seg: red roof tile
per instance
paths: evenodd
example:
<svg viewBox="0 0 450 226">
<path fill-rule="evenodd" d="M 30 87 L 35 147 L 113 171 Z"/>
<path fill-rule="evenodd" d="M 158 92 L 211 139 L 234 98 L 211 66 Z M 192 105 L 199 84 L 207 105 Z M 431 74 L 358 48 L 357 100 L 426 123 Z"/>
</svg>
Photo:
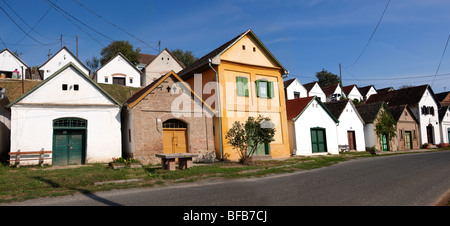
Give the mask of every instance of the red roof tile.
<svg viewBox="0 0 450 226">
<path fill-rule="evenodd" d="M 286 105 L 287 119 L 290 120 L 291 120 L 299 115 L 311 101 L 314 97 L 314 96 L 310 97 L 307 97 L 294 99 L 290 100 L 286 100 Z"/>
</svg>

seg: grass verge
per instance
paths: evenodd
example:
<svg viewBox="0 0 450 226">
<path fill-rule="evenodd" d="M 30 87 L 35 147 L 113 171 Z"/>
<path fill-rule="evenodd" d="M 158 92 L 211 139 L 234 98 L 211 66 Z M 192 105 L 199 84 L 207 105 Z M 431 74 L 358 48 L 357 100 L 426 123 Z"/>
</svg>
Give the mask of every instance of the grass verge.
<svg viewBox="0 0 450 226">
<path fill-rule="evenodd" d="M 77 193 L 90 193 L 115 189 L 146 187 L 173 183 L 190 182 L 207 179 L 216 178 L 221 178 L 228 179 L 246 177 L 254 177 L 291 172 L 301 170 L 308 170 L 328 166 L 351 159 L 363 157 L 373 157 L 367 152 L 351 152 L 337 155 L 331 155 L 308 157 L 294 157 L 284 160 L 269 160 L 253 161 L 252 164 L 246 166 L 233 162 L 224 162 L 201 164 L 196 164 L 191 168 L 187 170 L 180 170 L 172 171 L 162 170 L 160 166 L 148 165 L 141 168 L 133 168 L 111 169 L 105 164 L 89 164 L 83 167 L 79 167 L 62 169 L 55 169 L 55 167 L 25 167 L 17 168 L 6 165 L 0 166 L 0 203 L 20 201 L 41 197 L 47 197 L 69 195 Z M 121 180 L 121 184 L 116 182 Z"/>
</svg>

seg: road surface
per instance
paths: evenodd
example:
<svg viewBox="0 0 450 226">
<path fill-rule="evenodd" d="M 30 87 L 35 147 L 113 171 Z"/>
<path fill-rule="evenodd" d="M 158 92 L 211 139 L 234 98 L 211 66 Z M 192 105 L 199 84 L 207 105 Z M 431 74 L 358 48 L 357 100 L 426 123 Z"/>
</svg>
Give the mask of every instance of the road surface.
<svg viewBox="0 0 450 226">
<path fill-rule="evenodd" d="M 427 206 L 434 205 L 443 198 L 450 188 L 450 150 L 440 152 L 431 152 L 357 159 L 318 169 L 301 171 L 279 175 L 273 175 L 260 178 L 252 178 L 228 180 L 221 179 L 141 189 L 133 189 L 119 190 L 53 198 L 42 198 L 16 203 L 10 203 L 5 205 L 34 206 L 101 206 L 105 205 L 118 206 Z"/>
</svg>

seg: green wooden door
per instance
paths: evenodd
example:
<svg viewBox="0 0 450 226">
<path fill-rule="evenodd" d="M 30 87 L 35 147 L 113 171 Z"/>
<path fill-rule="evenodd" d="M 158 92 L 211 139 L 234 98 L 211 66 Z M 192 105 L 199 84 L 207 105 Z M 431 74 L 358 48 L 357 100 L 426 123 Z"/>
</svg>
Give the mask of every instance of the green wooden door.
<svg viewBox="0 0 450 226">
<path fill-rule="evenodd" d="M 54 130 L 53 147 L 53 151 L 52 155 L 53 165 L 83 164 L 85 159 L 84 146 L 84 137 L 85 131 L 81 130 Z"/>
<path fill-rule="evenodd" d="M 405 149 L 407 150 L 412 149 L 412 134 L 411 136 L 412 132 L 410 131 L 405 131 Z"/>
<path fill-rule="evenodd" d="M 254 154 L 255 155 L 259 156 L 264 155 L 270 155 L 270 144 L 268 143 L 262 143 L 264 144 L 259 144 Z"/>
<path fill-rule="evenodd" d="M 388 151 L 388 149 L 387 138 L 385 134 L 382 134 L 382 150 L 384 151 Z"/>
<path fill-rule="evenodd" d="M 320 152 L 326 152 L 327 150 L 326 142 L 325 129 L 321 128 L 311 128 L 311 135 L 312 151 L 313 153 Z"/>
<path fill-rule="evenodd" d="M 54 165 L 67 165 L 68 154 L 67 143 L 67 131 L 59 131 L 55 130 L 54 132 L 53 141 L 52 163 Z"/>
</svg>

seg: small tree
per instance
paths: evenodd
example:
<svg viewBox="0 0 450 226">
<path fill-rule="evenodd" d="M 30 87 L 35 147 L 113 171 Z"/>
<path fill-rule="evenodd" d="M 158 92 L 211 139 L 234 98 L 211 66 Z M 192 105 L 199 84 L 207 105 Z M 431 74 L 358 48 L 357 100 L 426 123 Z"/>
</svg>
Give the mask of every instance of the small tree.
<svg viewBox="0 0 450 226">
<path fill-rule="evenodd" d="M 396 123 L 394 119 L 394 118 L 391 117 L 388 112 L 384 111 L 381 115 L 380 119 L 377 124 L 375 129 L 378 136 L 380 137 L 384 134 L 386 135 L 389 141 L 393 140 L 391 139 L 395 137 L 396 137 L 396 126 L 395 128 Z"/>
<path fill-rule="evenodd" d="M 99 66 L 100 61 L 96 56 L 92 56 L 91 59 L 87 59 L 85 62 L 88 67 L 94 72 Z"/>
<path fill-rule="evenodd" d="M 171 50 L 171 53 L 187 67 L 188 66 L 195 62 L 198 58 L 194 56 L 193 52 L 191 51 L 184 51 L 180 49 L 174 49 L 176 50 Z"/>
<path fill-rule="evenodd" d="M 328 71 L 324 69 L 322 69 L 322 71 L 316 73 L 316 75 L 315 75 L 318 80 L 318 84 L 322 87 L 324 87 L 332 85 L 340 82 L 340 80 L 339 76 Z"/>
<path fill-rule="evenodd" d="M 253 117 L 249 117 L 245 123 L 243 123 L 236 121 L 226 134 L 226 138 L 229 144 L 233 146 L 238 152 L 240 156 L 240 163 L 244 164 L 248 164 L 260 144 L 269 143 L 274 141 L 275 128 L 274 124 L 270 120 L 270 118 L 260 116 L 256 119 Z"/>
<path fill-rule="evenodd" d="M 103 48 L 101 51 L 101 56 L 102 56 L 100 60 L 101 65 L 103 65 L 108 62 L 111 58 L 115 57 L 119 52 L 125 56 L 129 61 L 135 65 L 139 65 L 140 54 L 139 56 L 140 50 L 139 48 L 134 49 L 133 45 L 132 45 L 127 41 L 112 41 L 108 46 Z"/>
</svg>

